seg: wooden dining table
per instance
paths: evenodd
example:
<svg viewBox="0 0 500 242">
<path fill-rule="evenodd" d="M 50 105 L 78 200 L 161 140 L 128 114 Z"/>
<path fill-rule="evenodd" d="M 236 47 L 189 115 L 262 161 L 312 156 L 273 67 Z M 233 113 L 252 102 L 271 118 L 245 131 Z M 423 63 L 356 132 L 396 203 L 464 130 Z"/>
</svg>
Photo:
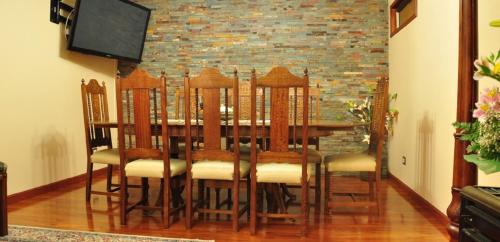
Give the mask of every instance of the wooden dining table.
<svg viewBox="0 0 500 242">
<path fill-rule="evenodd" d="M 347 131 L 352 130 L 357 127 L 365 126 L 365 123 L 344 121 L 326 120 L 309 120 L 308 125 L 308 133 L 309 137 L 326 137 L 331 135 L 336 131 Z M 168 133 L 170 137 L 185 137 L 185 120 L 181 119 L 168 119 Z M 243 137 L 250 137 L 250 133 L 251 125 L 250 120 L 239 120 L 239 134 Z M 115 121 L 110 121 L 106 122 L 90 122 L 96 128 L 117 128 L 119 124 Z M 192 134 L 195 135 L 198 129 L 201 137 L 203 128 L 203 122 L 199 120 L 198 125 L 195 120 L 191 121 Z M 257 128 L 258 136 L 262 136 L 262 127 L 265 127 L 267 131 L 270 127 L 270 123 L 267 119 L 264 126 L 261 121 L 257 121 Z M 227 126 L 229 132 L 232 132 L 233 120 L 229 121 Z M 224 120 L 221 124 L 222 134 L 223 136 L 226 131 Z M 298 123 L 297 137 L 300 137 L 301 123 Z M 157 123 L 159 128 L 161 123 Z M 291 123 L 290 129 L 293 128 Z"/>
<path fill-rule="evenodd" d="M 358 127 L 362 127 L 367 125 L 366 123 L 330 120 L 308 120 L 308 134 L 309 138 L 322 137 L 326 137 L 331 135 L 338 131 L 351 131 Z M 172 154 L 178 152 L 178 146 L 179 140 L 185 136 L 185 120 L 181 119 L 168 119 L 168 134 L 170 138 L 170 146 L 172 150 Z M 263 121 L 258 119 L 257 124 L 257 137 L 268 137 L 270 126 L 270 120 Z M 251 125 L 250 120 L 240 120 L 238 125 L 240 137 L 250 137 L 251 129 Z M 203 122 L 199 121 L 191 120 L 191 134 L 195 136 L 202 137 L 203 135 Z M 221 122 L 221 135 L 231 137 L 233 129 L 233 121 L 231 120 Z M 111 121 L 107 122 L 90 122 L 95 128 L 117 128 L 119 124 L 115 121 Z M 317 191 L 321 191 L 321 164 L 317 163 L 315 166 L 315 184 Z M 320 205 L 320 192 L 317 192 L 315 198 L 315 211 L 319 211 Z M 153 124 L 154 126 L 151 131 L 161 133 L 161 123 Z M 297 123 L 296 138 L 300 138 L 302 125 L 300 122 Z M 293 139 L 293 124 L 290 124 L 290 138 Z M 125 126 L 125 132 L 127 132 L 127 128 Z M 262 135 L 263 129 L 265 133 Z"/>
</svg>

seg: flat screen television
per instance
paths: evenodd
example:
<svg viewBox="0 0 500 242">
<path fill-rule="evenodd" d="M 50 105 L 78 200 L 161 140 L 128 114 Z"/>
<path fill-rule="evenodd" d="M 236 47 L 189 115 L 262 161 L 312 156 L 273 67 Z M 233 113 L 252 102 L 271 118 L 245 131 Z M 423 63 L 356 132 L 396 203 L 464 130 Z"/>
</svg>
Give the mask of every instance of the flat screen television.
<svg viewBox="0 0 500 242">
<path fill-rule="evenodd" d="M 130 61 L 138 63 L 141 62 L 145 38 L 151 10 L 138 4 L 124 0 L 78 0 L 75 5 L 75 15 L 72 21 L 69 39 L 68 49 L 85 53 Z"/>
</svg>

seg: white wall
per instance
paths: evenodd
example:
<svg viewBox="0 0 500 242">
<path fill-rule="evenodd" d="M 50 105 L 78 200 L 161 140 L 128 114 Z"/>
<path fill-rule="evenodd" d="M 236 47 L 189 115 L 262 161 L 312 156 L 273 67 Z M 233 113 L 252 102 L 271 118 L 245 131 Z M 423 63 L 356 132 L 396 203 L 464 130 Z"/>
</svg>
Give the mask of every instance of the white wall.
<svg viewBox="0 0 500 242">
<path fill-rule="evenodd" d="M 454 141 L 452 124 L 456 119 L 458 62 L 459 1 L 451 0 L 438 1 L 432 0 L 418 0 L 418 17 L 406 27 L 389 40 L 389 61 L 390 91 L 398 93 L 398 99 L 394 106 L 400 111 L 400 118 L 395 127 L 395 133 L 389 144 L 389 171 L 422 196 L 441 211 L 445 213 L 451 199 Z M 499 17 L 498 12 L 500 1 L 496 0 L 480 0 L 480 8 L 486 8 Z M 500 180 L 497 175 L 490 177 L 485 177 L 480 173 L 480 184 L 500 185 Z M 498 49 L 499 39 L 497 38 L 489 44 L 487 52 Z M 407 156 L 407 165 L 402 165 L 401 156 Z M 389 5 L 394 1 L 389 0 Z"/>
<path fill-rule="evenodd" d="M 400 118 L 395 127 L 395 133 L 389 144 L 389 171 L 421 195 L 444 213 L 451 199 L 451 189 L 452 182 L 454 131 L 452 124 L 456 118 L 458 62 L 458 41 L 459 1 L 452 1 L 418 0 L 418 16 L 406 27 L 389 40 L 389 62 L 390 92 L 398 92 L 398 99 L 394 106 L 400 111 Z M 401 161 L 402 156 L 407 156 L 407 165 L 403 165 Z"/>
<path fill-rule="evenodd" d="M 84 173 L 86 168 L 86 159 L 80 86 L 82 77 L 87 80 L 91 78 L 106 82 L 110 107 L 110 116 L 115 117 L 114 76 L 116 68 L 116 61 L 99 57 L 83 55 L 65 50 L 66 43 L 61 32 L 62 26 L 49 22 L 49 9 L 50 1 L 30 0 L 21 1 L 0 1 L 0 20 L 1 26 L 0 51 L 1 55 L 0 62 L 0 160 L 8 164 L 8 193 L 12 194 Z"/>
</svg>

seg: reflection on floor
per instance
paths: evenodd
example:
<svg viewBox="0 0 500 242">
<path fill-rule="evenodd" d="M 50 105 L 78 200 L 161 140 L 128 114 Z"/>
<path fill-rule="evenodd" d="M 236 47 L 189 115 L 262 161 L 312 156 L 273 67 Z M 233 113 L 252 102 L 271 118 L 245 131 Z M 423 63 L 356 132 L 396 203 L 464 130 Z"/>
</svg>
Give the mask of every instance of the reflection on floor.
<svg viewBox="0 0 500 242">
<path fill-rule="evenodd" d="M 218 241 L 285 241 L 297 237 L 298 228 L 290 222 L 277 222 L 261 225 L 256 236 L 251 236 L 246 221 L 246 216 L 242 216 L 242 227 L 239 232 L 232 232 L 231 223 L 222 218 L 218 222 L 212 214 L 209 221 L 197 221 L 191 230 L 185 230 L 183 217 L 168 229 L 161 228 L 161 220 L 158 213 L 149 216 L 144 214 L 139 210 L 132 211 L 129 215 L 129 222 L 127 226 L 121 226 L 119 220 L 118 199 L 93 195 L 90 206 L 85 203 L 84 182 L 54 191 L 14 204 L 9 204 L 9 224 L 24 225 L 65 229 L 82 230 L 184 238 L 214 239 Z M 371 211 L 367 209 L 336 209 L 333 215 L 326 215 L 316 213 L 312 207 L 309 223 L 309 235 L 305 238 L 299 238 L 303 241 L 447 241 L 448 237 L 445 227 L 436 216 L 414 201 L 408 200 L 408 193 L 395 185 L 392 180 L 383 180 L 381 188 L 381 213 L 379 217 L 375 210 Z M 357 179 L 341 177 L 335 177 L 332 181 L 332 187 L 337 187 L 343 190 L 358 187 L 359 183 Z M 151 201 L 155 201 L 159 181 L 151 180 Z M 131 199 L 137 199 L 139 191 L 131 191 Z M 102 179 L 94 186 L 104 189 L 104 183 Z M 246 193 L 242 185 L 241 197 L 243 201 Z M 293 192 L 299 196 L 299 190 Z M 291 207 L 290 212 L 297 211 Z M 310 198 L 314 199 L 313 193 Z"/>
</svg>

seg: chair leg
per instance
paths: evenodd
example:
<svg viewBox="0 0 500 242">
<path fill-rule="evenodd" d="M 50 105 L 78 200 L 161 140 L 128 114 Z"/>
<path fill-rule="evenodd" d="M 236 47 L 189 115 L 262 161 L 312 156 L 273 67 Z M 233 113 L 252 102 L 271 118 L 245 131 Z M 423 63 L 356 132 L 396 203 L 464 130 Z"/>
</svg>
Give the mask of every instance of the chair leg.
<svg viewBox="0 0 500 242">
<path fill-rule="evenodd" d="M 316 165 L 315 163 L 315 213 L 319 213 L 320 212 L 321 202 L 321 163 L 317 163 Z"/>
<path fill-rule="evenodd" d="M 301 204 L 302 230 L 302 235 L 305 236 L 307 235 L 308 219 L 308 201 L 309 185 L 309 181 L 307 181 L 302 184 L 301 189 L 302 195 Z"/>
<path fill-rule="evenodd" d="M 246 196 L 247 214 L 247 222 L 251 221 L 250 220 L 250 209 L 251 189 L 251 184 L 250 175 L 247 175 L 246 182 L 246 188 L 247 192 Z"/>
<path fill-rule="evenodd" d="M 233 189 L 232 198 L 233 196 L 232 203 L 233 201 L 232 208 L 232 223 L 233 231 L 237 232 L 239 229 L 239 223 L 238 225 L 239 219 L 239 215 L 238 217 L 239 211 L 239 177 L 237 178 L 235 178 L 233 182 Z"/>
<path fill-rule="evenodd" d="M 182 176 L 175 176 L 177 177 L 173 177 L 170 181 L 171 183 L 170 194 L 170 198 L 172 206 L 170 207 L 177 209 L 184 203 L 181 195 L 183 190 L 181 184 L 181 182 Z M 174 214 L 174 219 L 179 219 L 182 214 L 184 210 L 178 210 L 178 212 Z"/>
<path fill-rule="evenodd" d="M 375 180 L 375 192 L 374 192 L 376 200 L 377 214 L 379 217 L 381 213 L 381 207 L 380 188 L 380 179 L 376 177 Z"/>
<path fill-rule="evenodd" d="M 107 192 L 111 192 L 112 176 L 113 165 L 108 164 L 107 167 L 107 179 L 106 188 Z"/>
<path fill-rule="evenodd" d="M 210 189 L 208 186 L 206 189 L 205 199 L 206 205 L 204 206 L 208 209 L 210 209 L 211 197 L 210 199 L 211 192 L 210 194 Z M 205 216 L 205 217 L 208 221 L 210 218 L 210 213 L 207 213 Z"/>
<path fill-rule="evenodd" d="M 127 214 L 126 209 L 127 211 L 128 198 L 127 179 L 127 177 L 123 176 L 122 177 L 120 180 L 120 200 L 121 204 L 120 209 L 120 219 L 121 225 L 126 225 L 127 223 Z"/>
<path fill-rule="evenodd" d="M 250 181 L 251 187 L 250 185 L 251 190 L 250 195 L 250 233 L 255 236 L 256 232 L 257 212 L 257 204 L 256 200 L 257 194 L 257 185 L 255 177 L 253 175 Z"/>
<path fill-rule="evenodd" d="M 89 161 L 87 163 L 87 169 L 86 186 L 86 201 L 88 202 L 90 201 L 92 185 L 93 166 L 93 163 Z"/>
<path fill-rule="evenodd" d="M 149 201 L 149 188 L 148 179 L 147 177 L 143 177 L 141 178 L 142 190 L 141 199 L 142 205 L 147 205 Z"/>
<path fill-rule="evenodd" d="M 215 207 L 216 209 L 220 209 L 220 188 L 215 188 Z M 218 214 L 216 214 L 216 220 L 219 220 L 220 215 Z"/>
<path fill-rule="evenodd" d="M 185 188 L 186 190 L 186 227 L 187 229 L 191 229 L 192 225 L 192 180 L 190 174 L 185 174 L 187 175 Z"/>
<path fill-rule="evenodd" d="M 228 189 L 227 197 L 228 201 L 227 206 L 227 210 L 230 210 L 232 207 L 232 189 Z M 231 215 L 227 215 L 227 220 L 229 221 L 231 217 Z"/>
<path fill-rule="evenodd" d="M 368 173 L 369 190 L 369 197 L 370 201 L 374 201 L 375 200 L 374 183 L 374 174 L 371 172 Z"/>
<path fill-rule="evenodd" d="M 256 196 L 256 204 L 257 202 L 256 209 L 257 213 L 262 212 L 264 212 L 264 196 L 266 196 L 265 191 L 265 183 L 257 183 L 256 190 L 257 195 Z M 256 222 L 257 227 L 258 227 L 261 220 L 260 220 L 258 216 L 257 217 L 257 224 Z M 267 209 L 267 212 L 269 212 L 269 206 Z"/>
<path fill-rule="evenodd" d="M 324 214 L 327 215 L 329 214 L 329 205 L 330 187 L 330 175 L 331 175 L 326 164 L 325 163 L 324 182 L 325 187 L 324 198 Z"/>
<path fill-rule="evenodd" d="M 161 179 L 160 180 L 159 195 L 155 203 L 156 208 L 157 207 L 161 207 L 164 201 L 164 183 L 163 178 Z"/>
<path fill-rule="evenodd" d="M 163 222 L 164 228 L 169 228 L 170 224 L 170 186 L 171 188 L 170 180 L 167 176 L 166 178 L 163 178 L 164 185 L 163 190 L 163 211 Z"/>
<path fill-rule="evenodd" d="M 198 181 L 198 201 L 197 203 L 199 207 L 203 207 L 204 205 L 205 200 L 204 197 L 205 188 L 204 185 L 204 181 L 200 179 Z M 199 220 L 203 220 L 204 218 L 204 213 L 202 213 L 198 211 L 198 218 Z"/>
</svg>

